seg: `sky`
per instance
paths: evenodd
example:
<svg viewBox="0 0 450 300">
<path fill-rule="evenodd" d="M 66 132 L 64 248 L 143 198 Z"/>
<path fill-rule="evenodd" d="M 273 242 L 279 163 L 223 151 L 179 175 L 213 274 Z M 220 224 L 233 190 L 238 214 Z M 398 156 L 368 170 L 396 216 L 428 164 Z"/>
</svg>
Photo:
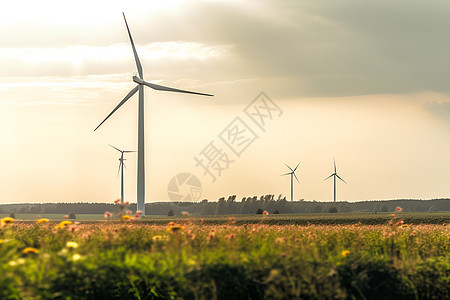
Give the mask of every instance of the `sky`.
<svg viewBox="0 0 450 300">
<path fill-rule="evenodd" d="M 133 97 L 98 129 L 93 131 L 135 85 L 131 79 L 137 72 L 122 13 L 125 13 L 147 81 L 188 90 L 214 94 L 212 98 L 145 89 L 146 202 L 205 199 L 213 201 L 231 195 L 242 197 L 272 194 L 290 198 L 290 177 L 282 176 L 300 163 L 296 172 L 299 182 L 294 183 L 294 199 L 332 201 L 333 181 L 323 179 L 333 173 L 335 159 L 338 173 L 347 183 L 337 182 L 338 201 L 445 198 L 450 196 L 450 84 L 450 36 L 449 1 L 382 0 L 356 1 L 201 0 L 131 1 L 24 1 L 4 3 L 0 12 L 0 203 L 77 202 L 111 202 L 120 197 L 119 153 L 108 145 L 127 150 L 137 150 L 137 96 Z M 128 153 L 125 158 L 125 201 L 136 202 L 136 153 Z"/>
</svg>

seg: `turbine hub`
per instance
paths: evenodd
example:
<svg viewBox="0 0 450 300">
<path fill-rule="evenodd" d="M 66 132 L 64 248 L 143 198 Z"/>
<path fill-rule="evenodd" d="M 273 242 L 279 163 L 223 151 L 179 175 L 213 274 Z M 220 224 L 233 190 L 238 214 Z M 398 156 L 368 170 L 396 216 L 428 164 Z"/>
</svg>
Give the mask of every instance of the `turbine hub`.
<svg viewBox="0 0 450 300">
<path fill-rule="evenodd" d="M 132 77 L 134 82 L 139 84 L 142 85 L 144 84 L 144 80 L 143 80 L 140 78 L 136 76 L 134 76 Z"/>
</svg>

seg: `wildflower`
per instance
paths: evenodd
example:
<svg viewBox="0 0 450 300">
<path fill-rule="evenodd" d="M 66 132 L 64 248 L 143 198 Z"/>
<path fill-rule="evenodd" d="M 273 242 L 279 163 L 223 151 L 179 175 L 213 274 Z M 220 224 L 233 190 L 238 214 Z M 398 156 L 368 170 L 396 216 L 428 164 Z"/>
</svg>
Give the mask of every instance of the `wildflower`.
<svg viewBox="0 0 450 300">
<path fill-rule="evenodd" d="M 348 256 L 350 253 L 350 251 L 349 250 L 346 250 L 342 251 L 341 255 L 344 257 Z"/>
<path fill-rule="evenodd" d="M 0 220 L 1 227 L 5 227 L 7 224 L 12 223 L 15 221 L 14 218 L 9 217 L 5 217 Z"/>
<path fill-rule="evenodd" d="M 269 212 L 267 211 L 263 211 L 263 215 L 269 215 Z"/>
<path fill-rule="evenodd" d="M 277 244 L 281 244 L 285 242 L 286 240 L 286 238 L 284 237 L 279 237 L 275 239 L 275 243 Z"/>
<path fill-rule="evenodd" d="M 129 205 L 129 202 L 127 201 L 122 204 L 126 205 Z"/>
<path fill-rule="evenodd" d="M 398 212 L 401 212 L 402 210 L 402 208 L 400 207 L 396 207 L 396 211 Z"/>
<path fill-rule="evenodd" d="M 22 252 L 25 254 L 30 254 L 30 253 L 34 254 L 38 254 L 39 252 L 39 250 L 35 248 L 31 247 L 29 247 L 25 248 Z"/>
<path fill-rule="evenodd" d="M 121 203 L 121 199 L 119 198 L 115 200 L 114 203 L 115 204 L 119 203 L 120 201 Z"/>
<path fill-rule="evenodd" d="M 404 228 L 408 227 L 408 225 L 406 224 L 402 224 L 401 227 Z"/>
<path fill-rule="evenodd" d="M 167 230 L 173 232 L 175 232 L 184 231 L 185 227 L 180 225 L 174 225 L 170 226 Z"/>
<path fill-rule="evenodd" d="M 235 234 L 229 234 L 231 235 L 226 235 L 225 238 L 229 240 L 234 240 L 236 236 Z"/>
<path fill-rule="evenodd" d="M 123 215 L 121 218 L 121 220 L 125 221 L 130 219 L 132 218 L 128 215 Z"/>
<path fill-rule="evenodd" d="M 139 210 L 135 212 L 137 213 L 136 214 L 140 215 L 140 214 L 144 213 L 143 212 Z"/>
<path fill-rule="evenodd" d="M 64 215 L 64 218 L 67 219 L 70 217 L 68 215 Z"/>
<path fill-rule="evenodd" d="M 189 238 L 192 240 L 194 240 L 196 236 L 195 234 L 190 234 Z"/>
<path fill-rule="evenodd" d="M 76 224 L 68 226 L 68 231 L 72 232 L 72 233 L 78 230 L 78 228 Z"/>
<path fill-rule="evenodd" d="M 45 218 L 43 218 L 38 220 L 37 219 L 36 224 L 47 223 L 49 222 L 49 219 Z"/>
<path fill-rule="evenodd" d="M 106 219 L 110 219 L 111 215 L 111 213 L 107 211 L 104 213 L 104 216 Z"/>
<path fill-rule="evenodd" d="M 183 216 L 188 216 L 189 214 L 189 212 L 183 211 L 181 212 Z"/>
<path fill-rule="evenodd" d="M 56 226 L 55 228 L 58 229 L 63 228 L 68 225 L 70 225 L 73 223 L 70 221 L 63 221 L 57 225 Z"/>
<path fill-rule="evenodd" d="M 79 247 L 79 244 L 76 242 L 73 241 L 69 241 L 66 243 L 66 247 L 69 248 L 75 249 Z"/>
<path fill-rule="evenodd" d="M 81 255 L 78 254 L 74 254 L 72 257 L 72 258 L 73 261 L 77 261 L 81 259 L 82 258 Z"/>
</svg>

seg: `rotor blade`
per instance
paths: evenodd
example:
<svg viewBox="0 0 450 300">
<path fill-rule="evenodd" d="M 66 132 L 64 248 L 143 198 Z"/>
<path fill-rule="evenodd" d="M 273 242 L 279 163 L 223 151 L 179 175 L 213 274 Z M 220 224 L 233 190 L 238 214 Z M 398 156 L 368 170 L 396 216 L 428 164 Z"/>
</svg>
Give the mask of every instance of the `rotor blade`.
<svg viewBox="0 0 450 300">
<path fill-rule="evenodd" d="M 127 153 L 135 152 L 137 151 L 132 151 L 126 150 L 122 152 Z"/>
<path fill-rule="evenodd" d="M 295 171 L 285 163 L 286 166 L 293 172 Z"/>
<path fill-rule="evenodd" d="M 99 125 L 93 130 L 96 131 L 109 117 L 118 109 L 132 96 L 138 91 L 138 87 L 140 86 L 137 86 L 131 90 L 125 97 L 116 107 Z"/>
<path fill-rule="evenodd" d="M 299 184 L 299 181 L 295 173 L 292 173 L 296 179 Z"/>
<path fill-rule="evenodd" d="M 111 147 L 122 153 L 123 151 L 115 147 L 110 144 L 109 144 Z"/>
<path fill-rule="evenodd" d="M 331 175 L 324 179 L 324 181 L 330 178 L 336 174 L 331 174 Z"/>
<path fill-rule="evenodd" d="M 207 96 L 215 96 L 211 94 L 210 94 L 195 92 L 184 90 L 168 87 L 151 83 L 147 82 L 148 81 L 143 81 L 143 84 L 153 89 L 163 91 L 176 92 L 183 93 L 200 95 Z"/>
<path fill-rule="evenodd" d="M 336 167 L 335 158 L 334 161 L 334 171 L 336 174 Z"/>
<path fill-rule="evenodd" d="M 119 164 L 118 174 L 117 172 L 117 178 L 119 176 L 121 167 L 123 163 L 121 161 Z"/>
<path fill-rule="evenodd" d="M 294 173 L 300 164 L 300 161 L 297 166 L 296 166 L 293 171 Z"/>
<path fill-rule="evenodd" d="M 138 57 L 134 43 L 128 26 L 125 16 L 124 12 L 123 15 L 126 25 L 128 33 L 132 47 L 135 59 L 138 72 L 141 79 L 143 79 L 143 73 L 142 66 Z"/>
<path fill-rule="evenodd" d="M 285 174 L 279 175 L 282 176 L 289 175 L 293 173 L 287 173 Z"/>
<path fill-rule="evenodd" d="M 336 174 L 336 175 L 339 179 L 345 183 L 346 183 L 346 181 L 342 179 L 339 175 Z"/>
</svg>

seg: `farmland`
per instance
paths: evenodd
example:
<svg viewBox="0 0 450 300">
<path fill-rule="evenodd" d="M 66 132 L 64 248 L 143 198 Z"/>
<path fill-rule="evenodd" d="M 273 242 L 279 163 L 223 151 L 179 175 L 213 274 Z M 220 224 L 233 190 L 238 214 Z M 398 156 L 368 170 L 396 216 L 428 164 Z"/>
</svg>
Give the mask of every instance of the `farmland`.
<svg viewBox="0 0 450 300">
<path fill-rule="evenodd" d="M 449 213 L 398 213 L 388 214 L 265 215 L 214 217 L 185 217 L 136 220 L 80 221 L 55 221 L 43 219 L 37 225 L 36 220 L 20 221 L 2 222 L 0 241 L 0 299 L 244 299 L 447 299 L 450 292 L 450 233 L 448 225 Z"/>
</svg>

